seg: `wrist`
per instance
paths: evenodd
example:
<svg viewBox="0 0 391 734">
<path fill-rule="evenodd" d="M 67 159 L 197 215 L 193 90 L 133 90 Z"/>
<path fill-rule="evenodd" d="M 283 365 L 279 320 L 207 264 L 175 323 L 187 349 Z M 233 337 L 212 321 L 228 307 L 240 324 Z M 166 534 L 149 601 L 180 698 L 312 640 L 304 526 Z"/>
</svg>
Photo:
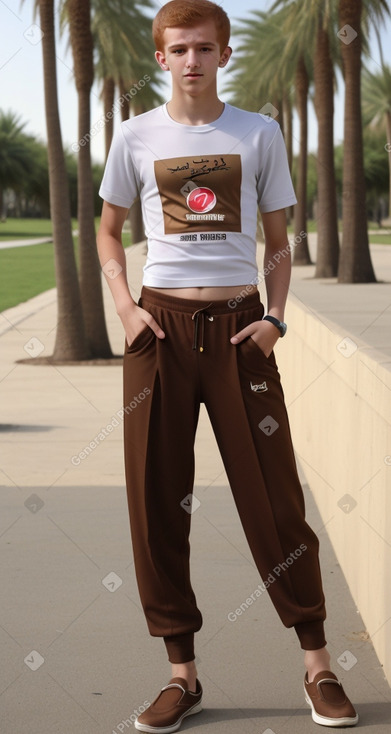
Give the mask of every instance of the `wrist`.
<svg viewBox="0 0 391 734">
<path fill-rule="evenodd" d="M 273 306 L 269 306 L 265 311 L 265 315 L 269 315 L 274 317 L 283 322 L 285 321 L 284 314 L 284 305 L 279 306 L 275 305 Z"/>
<path fill-rule="evenodd" d="M 116 302 L 116 306 L 117 316 L 122 317 L 124 313 L 126 313 L 134 309 L 137 305 L 130 295 L 129 296 L 129 297 L 118 302 Z"/>
<path fill-rule="evenodd" d="M 268 314 L 264 315 L 262 320 L 267 321 L 268 321 L 278 330 L 279 334 L 280 338 L 281 337 L 285 336 L 287 329 L 287 324 L 283 321 L 271 314 Z"/>
</svg>

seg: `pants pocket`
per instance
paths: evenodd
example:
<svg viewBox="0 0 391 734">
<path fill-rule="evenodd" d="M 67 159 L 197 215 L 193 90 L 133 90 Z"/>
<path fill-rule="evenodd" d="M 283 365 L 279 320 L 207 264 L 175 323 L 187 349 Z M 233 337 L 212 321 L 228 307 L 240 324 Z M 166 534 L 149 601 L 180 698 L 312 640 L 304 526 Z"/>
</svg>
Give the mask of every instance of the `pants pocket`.
<svg viewBox="0 0 391 734">
<path fill-rule="evenodd" d="M 264 352 L 254 339 L 253 339 L 251 335 L 250 335 L 247 340 L 250 344 L 250 347 L 255 347 L 255 348 L 260 354 L 264 359 L 268 359 L 268 358 Z"/>
<path fill-rule="evenodd" d="M 125 352 L 128 354 L 132 354 L 140 351 L 151 343 L 155 338 L 155 334 L 153 330 L 147 325 L 145 325 L 139 334 L 138 333 L 129 346 L 125 337 Z"/>
<path fill-rule="evenodd" d="M 258 345 L 250 335 L 249 337 L 238 345 L 240 352 L 242 364 L 252 371 L 258 371 L 262 368 L 271 366 L 275 368 L 276 366 L 274 351 L 274 349 L 268 357 Z"/>
</svg>

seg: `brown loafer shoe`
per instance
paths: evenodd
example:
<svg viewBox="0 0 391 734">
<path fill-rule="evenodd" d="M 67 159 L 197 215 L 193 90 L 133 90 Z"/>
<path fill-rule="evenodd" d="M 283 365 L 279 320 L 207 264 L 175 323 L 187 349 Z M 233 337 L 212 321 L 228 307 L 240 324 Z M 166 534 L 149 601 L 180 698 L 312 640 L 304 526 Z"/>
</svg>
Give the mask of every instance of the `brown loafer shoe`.
<svg viewBox="0 0 391 734">
<path fill-rule="evenodd" d="M 335 727 L 353 726 L 357 723 L 359 718 L 353 706 L 347 697 L 341 684 L 333 673 L 329 671 L 322 671 L 316 675 L 312 682 L 308 684 L 308 676 L 306 672 L 304 683 L 304 689 L 306 701 L 312 708 L 312 718 L 314 722 L 324 726 Z"/>
<path fill-rule="evenodd" d="M 187 681 L 180 677 L 175 677 L 170 680 L 168 685 L 162 688 L 159 694 L 149 707 L 141 714 L 137 718 L 135 722 L 136 729 L 146 732 L 157 732 L 160 734 L 166 734 L 177 731 L 180 727 L 185 717 L 201 711 L 202 687 L 198 679 L 196 682 L 196 693 L 187 690 Z"/>
</svg>

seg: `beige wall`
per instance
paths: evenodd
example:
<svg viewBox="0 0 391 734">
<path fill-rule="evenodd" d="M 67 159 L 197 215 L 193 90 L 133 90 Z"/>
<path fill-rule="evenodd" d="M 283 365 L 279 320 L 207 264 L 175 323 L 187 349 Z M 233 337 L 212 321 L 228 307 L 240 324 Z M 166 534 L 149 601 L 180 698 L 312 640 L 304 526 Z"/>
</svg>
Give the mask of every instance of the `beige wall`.
<svg viewBox="0 0 391 734">
<path fill-rule="evenodd" d="M 390 425 L 391 403 L 391 372 L 376 360 L 354 336 L 348 337 L 360 347 L 353 353 L 354 345 L 344 341 L 347 334 L 338 326 L 308 311 L 291 297 L 285 310 L 290 336 L 278 342 L 276 354 L 282 378 L 295 448 L 350 589 L 389 681 L 391 684 L 391 429 Z M 341 351 L 336 347 L 342 342 L 347 347 Z"/>
</svg>

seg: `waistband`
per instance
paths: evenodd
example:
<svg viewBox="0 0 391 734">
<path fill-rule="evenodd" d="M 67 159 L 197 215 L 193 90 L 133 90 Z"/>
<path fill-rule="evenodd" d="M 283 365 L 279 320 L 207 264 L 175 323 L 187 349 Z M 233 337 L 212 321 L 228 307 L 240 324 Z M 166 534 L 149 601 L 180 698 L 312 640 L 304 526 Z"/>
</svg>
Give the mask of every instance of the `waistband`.
<svg viewBox="0 0 391 734">
<path fill-rule="evenodd" d="M 234 298 L 210 301 L 198 299 L 189 299 L 176 297 L 171 295 L 167 295 L 143 285 L 141 293 L 141 299 L 146 303 L 169 310 L 174 311 L 193 314 L 198 310 L 204 311 L 206 308 L 209 313 L 218 314 L 229 314 L 238 311 L 244 311 L 256 309 L 261 303 L 259 290 L 247 295 L 239 295 Z"/>
</svg>

